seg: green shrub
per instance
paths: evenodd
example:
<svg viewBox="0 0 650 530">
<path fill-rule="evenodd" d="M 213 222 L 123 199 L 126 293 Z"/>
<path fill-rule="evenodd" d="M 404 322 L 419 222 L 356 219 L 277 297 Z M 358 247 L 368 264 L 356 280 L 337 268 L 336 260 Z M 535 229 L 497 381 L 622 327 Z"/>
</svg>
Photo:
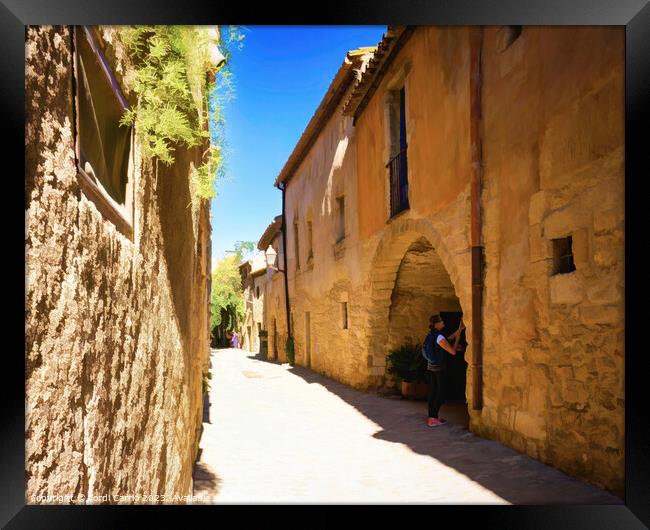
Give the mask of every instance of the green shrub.
<svg viewBox="0 0 650 530">
<path fill-rule="evenodd" d="M 295 360 L 294 340 L 293 337 L 288 337 L 286 344 L 286 351 L 287 357 L 291 366 L 294 366 Z"/>
<path fill-rule="evenodd" d="M 398 381 L 421 383 L 427 382 L 427 362 L 423 357 L 421 351 L 421 345 L 404 344 L 398 348 L 390 351 L 387 357 L 387 372 L 395 376 Z"/>
</svg>

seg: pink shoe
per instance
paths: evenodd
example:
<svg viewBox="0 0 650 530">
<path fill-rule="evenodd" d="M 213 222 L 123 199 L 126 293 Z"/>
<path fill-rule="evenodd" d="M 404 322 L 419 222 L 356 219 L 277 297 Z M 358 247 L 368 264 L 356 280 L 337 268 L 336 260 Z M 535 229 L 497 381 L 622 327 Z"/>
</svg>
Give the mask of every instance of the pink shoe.
<svg viewBox="0 0 650 530">
<path fill-rule="evenodd" d="M 433 427 L 441 425 L 442 423 L 436 418 L 429 417 L 427 421 L 427 425 L 430 427 Z"/>
</svg>

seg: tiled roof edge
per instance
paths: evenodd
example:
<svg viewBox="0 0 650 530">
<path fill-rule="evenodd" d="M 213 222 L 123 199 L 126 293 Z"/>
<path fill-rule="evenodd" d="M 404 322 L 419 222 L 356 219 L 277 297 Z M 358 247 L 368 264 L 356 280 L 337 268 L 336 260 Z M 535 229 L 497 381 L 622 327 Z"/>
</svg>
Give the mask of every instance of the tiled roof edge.
<svg viewBox="0 0 650 530">
<path fill-rule="evenodd" d="M 262 251 L 265 251 L 271 243 L 275 237 L 280 231 L 282 226 L 282 215 L 277 215 L 272 223 L 268 225 L 258 242 L 257 248 Z"/>
<path fill-rule="evenodd" d="M 281 183 L 289 180 L 311 148 L 321 130 L 335 111 L 346 91 L 354 79 L 354 68 L 361 64 L 363 56 L 373 51 L 374 47 L 366 47 L 349 51 L 329 86 L 324 96 L 315 112 L 275 181 L 274 185 L 278 188 Z"/>
<path fill-rule="evenodd" d="M 361 112 L 374 92 L 376 87 L 383 77 L 388 66 L 398 51 L 415 28 L 407 26 L 389 26 L 387 31 L 378 45 L 375 53 L 366 66 L 360 73 L 352 91 L 346 102 L 344 103 L 342 111 L 344 115 L 354 115 L 355 120 Z"/>
</svg>

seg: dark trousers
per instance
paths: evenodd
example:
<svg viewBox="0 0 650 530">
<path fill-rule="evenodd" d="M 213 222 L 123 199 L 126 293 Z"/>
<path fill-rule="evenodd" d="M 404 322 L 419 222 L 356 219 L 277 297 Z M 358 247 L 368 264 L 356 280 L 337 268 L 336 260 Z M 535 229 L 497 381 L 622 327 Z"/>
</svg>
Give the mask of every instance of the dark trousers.
<svg viewBox="0 0 650 530">
<path fill-rule="evenodd" d="M 438 413 L 444 399 L 445 385 L 444 371 L 429 371 L 430 376 L 431 388 L 428 401 L 428 413 L 429 417 L 438 418 Z"/>
</svg>

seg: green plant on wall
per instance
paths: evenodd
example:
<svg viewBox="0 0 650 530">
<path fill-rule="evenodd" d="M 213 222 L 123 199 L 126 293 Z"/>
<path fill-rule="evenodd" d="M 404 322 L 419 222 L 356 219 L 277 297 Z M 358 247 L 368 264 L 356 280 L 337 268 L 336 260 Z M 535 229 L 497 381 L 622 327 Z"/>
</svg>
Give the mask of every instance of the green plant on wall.
<svg viewBox="0 0 650 530">
<path fill-rule="evenodd" d="M 427 382 L 427 363 L 421 352 L 421 345 L 405 344 L 395 349 L 390 351 L 387 357 L 387 372 L 395 376 L 398 383 L 402 381 L 407 382 L 423 383 Z"/>
<path fill-rule="evenodd" d="M 285 349 L 288 361 L 289 361 L 290 366 L 294 366 L 295 362 L 295 358 L 294 341 L 293 337 L 288 337 L 287 340 Z"/>
<path fill-rule="evenodd" d="M 123 114 L 122 123 L 135 126 L 145 156 L 153 157 L 168 165 L 174 163 L 174 148 L 179 145 L 194 147 L 202 145 L 209 139 L 211 145 L 204 151 L 202 163 L 194 170 L 195 198 L 209 199 L 215 196 L 214 185 L 217 175 L 222 174 L 224 164 L 223 147 L 225 140 L 223 133 L 223 110 L 218 97 L 213 97 L 218 85 L 221 90 L 233 91 L 232 74 L 227 66 L 230 55 L 228 44 L 242 45 L 243 35 L 234 27 L 229 28 L 227 42 L 222 39 L 217 27 L 168 25 L 170 26 L 122 26 L 118 31 L 119 37 L 133 58 L 135 65 L 134 71 L 124 80 L 138 97 L 138 104 Z M 225 51 L 224 60 L 219 64 L 214 64 L 214 51 L 217 44 Z M 210 128 L 219 129 L 211 136 Z"/>
</svg>

